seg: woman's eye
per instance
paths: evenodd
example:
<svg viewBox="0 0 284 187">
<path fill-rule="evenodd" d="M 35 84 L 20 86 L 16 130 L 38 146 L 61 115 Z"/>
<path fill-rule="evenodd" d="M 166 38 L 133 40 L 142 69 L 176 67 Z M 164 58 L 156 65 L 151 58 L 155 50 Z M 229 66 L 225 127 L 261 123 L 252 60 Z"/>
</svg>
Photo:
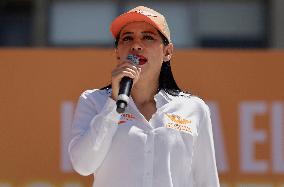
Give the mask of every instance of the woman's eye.
<svg viewBox="0 0 284 187">
<path fill-rule="evenodd" d="M 151 36 L 147 35 L 146 34 L 143 38 L 147 40 L 153 40 L 155 39 Z"/>
<path fill-rule="evenodd" d="M 123 41 L 128 41 L 132 40 L 132 37 L 130 36 L 125 36 L 127 37 L 123 37 L 122 40 Z"/>
</svg>

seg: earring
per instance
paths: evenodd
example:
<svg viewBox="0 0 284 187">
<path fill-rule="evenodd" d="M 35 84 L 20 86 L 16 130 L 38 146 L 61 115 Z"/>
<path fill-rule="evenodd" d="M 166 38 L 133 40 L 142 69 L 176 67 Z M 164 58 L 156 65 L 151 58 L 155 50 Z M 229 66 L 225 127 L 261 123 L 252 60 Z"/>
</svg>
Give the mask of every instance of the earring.
<svg viewBox="0 0 284 187">
<path fill-rule="evenodd" d="M 164 59 L 164 61 L 169 61 L 170 59 L 170 55 L 167 55 Z"/>
</svg>

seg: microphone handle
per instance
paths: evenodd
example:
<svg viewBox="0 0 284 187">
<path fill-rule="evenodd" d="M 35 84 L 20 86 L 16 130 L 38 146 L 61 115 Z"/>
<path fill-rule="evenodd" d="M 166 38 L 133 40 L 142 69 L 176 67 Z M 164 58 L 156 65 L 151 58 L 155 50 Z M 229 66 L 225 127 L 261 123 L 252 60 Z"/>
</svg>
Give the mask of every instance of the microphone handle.
<svg viewBox="0 0 284 187">
<path fill-rule="evenodd" d="M 128 104 L 130 94 L 133 82 L 133 79 L 132 79 L 128 77 L 123 77 L 120 82 L 120 86 L 119 90 L 118 97 L 116 104 L 117 104 L 117 109 L 116 109 L 118 113 L 123 113 Z"/>
</svg>

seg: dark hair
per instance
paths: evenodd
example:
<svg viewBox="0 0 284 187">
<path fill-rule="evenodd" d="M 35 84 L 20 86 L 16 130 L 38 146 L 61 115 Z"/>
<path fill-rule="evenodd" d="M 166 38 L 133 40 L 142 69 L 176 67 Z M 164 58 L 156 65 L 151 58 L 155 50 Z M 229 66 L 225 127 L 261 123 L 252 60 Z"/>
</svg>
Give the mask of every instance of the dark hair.
<svg viewBox="0 0 284 187">
<path fill-rule="evenodd" d="M 175 80 L 172 72 L 171 69 L 170 61 L 165 61 L 167 62 L 163 62 L 160 73 L 159 78 L 159 83 L 158 92 L 159 90 L 163 90 L 167 93 L 173 96 L 178 96 L 182 91 L 178 86 Z M 158 32 L 162 39 L 164 45 L 167 46 L 169 43 L 168 39 L 159 31 Z M 115 41 L 115 46 L 117 49 L 120 34 L 118 34 L 118 36 Z M 111 88 L 111 84 L 107 86 L 100 89 L 109 89 Z M 183 92 L 185 93 L 187 93 L 188 92 Z"/>
</svg>

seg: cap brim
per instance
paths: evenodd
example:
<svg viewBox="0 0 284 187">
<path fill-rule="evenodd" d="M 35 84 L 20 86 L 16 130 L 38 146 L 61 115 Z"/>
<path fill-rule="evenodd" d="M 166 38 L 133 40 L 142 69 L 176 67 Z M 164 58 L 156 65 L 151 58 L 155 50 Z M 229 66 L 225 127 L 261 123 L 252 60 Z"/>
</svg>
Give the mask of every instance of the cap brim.
<svg viewBox="0 0 284 187">
<path fill-rule="evenodd" d="M 123 14 L 116 18 L 112 23 L 110 29 L 112 34 L 114 38 L 118 38 L 117 37 L 123 27 L 129 23 L 134 22 L 144 21 L 145 22 L 150 24 L 156 28 L 156 29 L 160 31 L 159 27 L 156 25 L 154 21 L 153 21 L 148 17 L 142 14 L 134 12 L 129 12 L 124 14 Z"/>
</svg>

